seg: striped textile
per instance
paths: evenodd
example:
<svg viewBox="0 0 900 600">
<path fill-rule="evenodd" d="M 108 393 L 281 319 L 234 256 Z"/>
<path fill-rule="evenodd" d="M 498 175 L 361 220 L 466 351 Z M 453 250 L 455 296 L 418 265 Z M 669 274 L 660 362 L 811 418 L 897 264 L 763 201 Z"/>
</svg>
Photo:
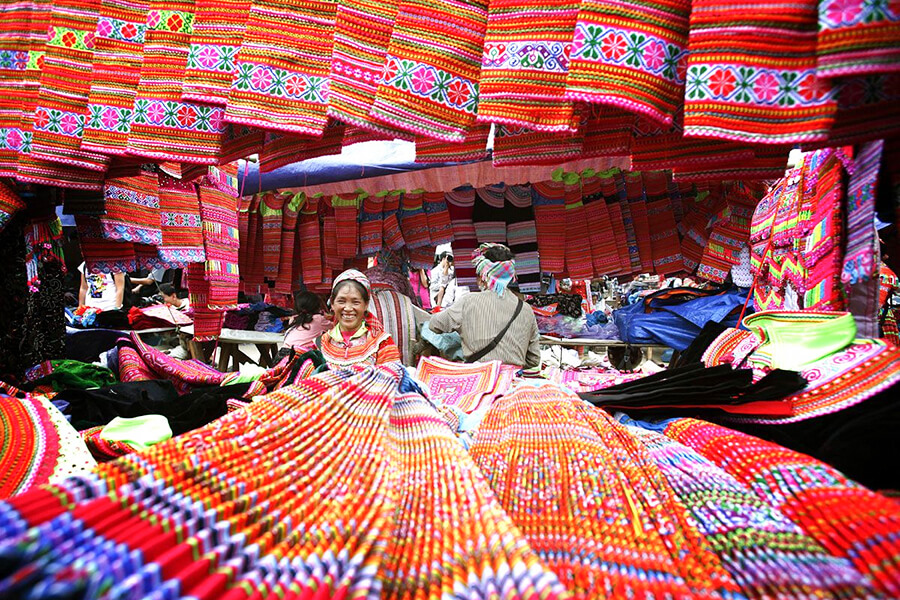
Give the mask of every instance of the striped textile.
<svg viewBox="0 0 900 600">
<path fill-rule="evenodd" d="M 421 269 L 430 270 L 434 265 L 434 261 L 436 253 L 436 245 L 428 245 L 417 248 L 408 250 L 408 259 L 411 269 Z"/>
<path fill-rule="evenodd" d="M 475 201 L 472 215 L 476 238 L 479 244 L 490 243 L 507 244 L 506 227 L 506 221 L 504 212 L 505 194 L 506 186 L 502 183 L 476 189 Z"/>
<path fill-rule="evenodd" d="M 537 240 L 540 261 L 541 271 L 557 275 L 561 274 L 565 268 L 566 252 L 565 248 L 567 239 L 566 232 L 567 224 L 565 202 L 565 183 L 554 181 L 532 183 L 532 198 L 534 210 Z"/>
<path fill-rule="evenodd" d="M 648 2 L 644 0 L 623 5 L 613 0 L 583 0 L 579 10 L 571 52 L 566 94 L 568 98 L 618 107 L 645 116 L 664 125 L 671 124 L 677 105 L 684 94 L 684 71 L 688 38 L 688 23 L 692 5 L 688 0 L 667 0 L 663 2 Z"/>
<path fill-rule="evenodd" d="M 533 3 L 524 3 L 517 0 L 494 0 L 489 3 L 479 85 L 478 120 L 538 131 L 575 132 L 579 123 L 572 99 L 566 97 L 566 84 L 572 40 L 579 8 L 579 0 L 556 0 Z"/>
<path fill-rule="evenodd" d="M 414 135 L 403 129 L 391 126 L 369 116 L 385 66 L 386 56 L 400 0 L 338 0 L 329 80 L 328 115 L 363 131 L 375 132 L 390 138 L 412 140 Z"/>
<path fill-rule="evenodd" d="M 256 154 L 261 155 L 266 134 L 262 130 L 229 123 L 225 127 L 224 137 L 218 159 L 218 165 L 225 165 Z"/>
<path fill-rule="evenodd" d="M 799 258 L 807 273 L 803 303 L 803 308 L 810 310 L 845 310 L 846 300 L 841 284 L 841 278 L 844 243 L 842 168 L 839 161 L 832 155 L 818 167 L 817 180 L 815 188 L 815 207 L 811 219 L 810 233 L 803 239 L 799 241 Z"/>
<path fill-rule="evenodd" d="M 287 0 L 253 0 L 242 45 L 236 60 L 236 73 L 229 96 L 225 116 L 227 121 L 270 130 L 317 136 L 322 135 L 328 122 L 326 114 L 329 76 L 336 8 L 335 0 L 313 0 L 300 4 Z"/>
<path fill-rule="evenodd" d="M 336 228 L 337 256 L 343 259 L 352 259 L 357 257 L 359 253 L 359 194 L 354 192 L 332 196 L 331 203 L 334 210 Z"/>
<path fill-rule="evenodd" d="M 128 153 L 137 156 L 188 163 L 211 165 L 217 163 L 225 131 L 222 108 L 182 100 L 183 80 L 188 60 L 191 34 L 195 20 L 195 0 L 151 0 L 148 16 L 141 76 L 134 104 L 133 120 L 128 142 Z"/>
<path fill-rule="evenodd" d="M 419 135 L 447 141 L 462 141 L 474 122 L 478 98 L 478 84 L 487 15 L 487 0 L 465 0 L 449 3 L 438 0 L 401 0 L 394 26 L 375 100 L 369 112 L 371 117 L 393 126 Z"/>
<path fill-rule="evenodd" d="M 818 29 L 816 49 L 817 60 L 816 65 L 818 76 L 826 78 L 893 73 L 900 71 L 900 7 L 890 3 L 879 4 L 858 0 L 823 0 L 818 3 Z"/>
<path fill-rule="evenodd" d="M 830 84 L 818 76 L 816 70 L 817 1 L 773 0 L 761 17 L 758 5 L 736 4 L 727 0 L 695 0 L 692 4 L 685 97 L 685 135 L 757 143 L 795 143 L 825 139 L 833 123 L 837 104 L 829 93 Z"/>
<path fill-rule="evenodd" d="M 844 254 L 841 281 L 846 285 L 853 285 L 861 281 L 867 281 L 879 273 L 878 247 L 878 237 L 873 225 L 875 217 L 875 197 L 884 145 L 883 139 L 862 146 L 854 160 L 853 169 L 848 183 L 847 194 L 846 250 Z"/>
<path fill-rule="evenodd" d="M 614 156 L 626 156 L 632 154 L 632 130 L 635 119 L 634 114 L 618 107 L 599 105 L 592 105 L 585 124 L 583 133 L 584 137 L 581 154 L 582 158 Z"/>
<path fill-rule="evenodd" d="M 0 177 L 13 177 L 17 171 L 18 153 L 25 141 L 21 127 L 23 112 L 22 95 L 28 94 L 23 86 L 32 53 L 33 38 L 33 30 L 39 31 L 45 13 L 48 17 L 50 13 L 41 8 L 41 4 L 32 0 L 21 0 L 17 2 L 6 2 L 0 10 Z M 30 69 L 31 73 L 39 72 L 36 64 L 32 64 Z M 47 23 L 43 22 L 43 34 L 46 38 Z M 35 63 L 38 54 L 34 52 Z M 32 26 L 33 19 L 38 25 Z"/>
<path fill-rule="evenodd" d="M 297 226 L 299 215 L 299 211 L 305 199 L 303 195 L 297 194 L 288 198 L 283 207 L 283 216 L 281 226 L 280 257 L 279 272 L 273 290 L 280 293 L 291 294 L 298 286 L 299 280 L 293 278 L 295 260 L 299 262 L 300 257 L 295 255 L 297 244 Z"/>
<path fill-rule="evenodd" d="M 180 264 L 206 261 L 206 255 L 203 243 L 202 224 L 196 186 L 192 183 L 186 183 L 159 173 L 159 195 L 162 242 L 158 248 L 159 256 L 163 261 Z"/>
<path fill-rule="evenodd" d="M 321 284 L 323 275 L 322 249 L 320 240 L 319 211 L 320 196 L 312 196 L 304 194 L 305 202 L 300 211 L 298 226 L 298 234 L 300 241 L 303 283 L 308 285 Z"/>
<path fill-rule="evenodd" d="M 645 190 L 654 272 L 660 275 L 670 275 L 682 271 L 684 267 L 679 237 L 669 195 L 670 181 L 670 175 L 663 171 L 647 171 L 642 173 Z"/>
<path fill-rule="evenodd" d="M 329 286 L 333 283 L 334 277 L 340 274 L 344 269 L 344 259 L 338 254 L 338 243 L 337 224 L 333 207 L 329 198 L 323 198 L 320 203 L 319 208 L 322 225 L 323 276 L 321 283 Z"/>
<path fill-rule="evenodd" d="M 182 100 L 225 106 L 227 102 L 236 70 L 236 59 L 242 44 L 250 7 L 250 0 L 196 0 L 196 16 L 190 42 L 182 92 Z"/>
<path fill-rule="evenodd" d="M 209 283 L 208 308 L 215 311 L 224 311 L 237 307 L 240 282 L 238 260 L 239 239 L 238 234 L 238 191 L 227 180 L 228 171 L 211 170 L 210 174 L 202 180 L 199 187 L 200 212 L 203 223 L 203 238 L 206 256 L 205 269 L 205 276 Z"/>
<path fill-rule="evenodd" d="M 583 136 L 581 132 L 575 134 L 567 133 L 534 131 L 512 126 L 496 125 L 492 160 L 493 166 L 560 164 L 580 157 L 583 150 Z"/>
<path fill-rule="evenodd" d="M 132 122 L 135 96 L 139 85 L 147 23 L 147 16 L 150 0 L 102 0 L 94 41 L 94 52 L 86 117 L 81 145 L 86 150 L 112 155 L 125 155 Z"/>
<path fill-rule="evenodd" d="M 477 283 L 471 254 L 478 244 L 473 221 L 473 213 L 476 193 L 474 187 L 464 186 L 445 193 L 445 198 L 452 226 L 454 239 L 453 244 L 455 272 L 457 279 L 457 285 L 467 287 L 471 289 L 477 289 Z"/>
<path fill-rule="evenodd" d="M 450 243 L 454 240 L 452 223 L 443 192 L 425 192 L 423 199 L 423 204 L 427 219 L 430 237 L 432 244 L 436 245 L 441 244 Z"/>
<path fill-rule="evenodd" d="M 596 174 L 582 178 L 582 189 L 585 219 L 588 227 L 594 275 L 598 277 L 617 273 L 620 267 L 619 256 L 616 246 L 616 240 L 608 207 L 604 196 L 602 182 Z"/>
<path fill-rule="evenodd" d="M 364 256 L 371 256 L 377 253 L 382 247 L 382 208 L 384 199 L 382 195 L 361 193 L 362 207 L 360 212 L 359 235 L 360 254 Z"/>
<path fill-rule="evenodd" d="M 156 174 L 145 172 L 136 177 L 117 179 L 107 179 L 104 183 L 104 198 L 105 214 L 99 218 L 105 239 L 131 242 L 156 246 L 162 244 L 162 237 L 158 178 Z"/>
<path fill-rule="evenodd" d="M 401 189 L 388 192 L 379 192 L 384 198 L 382 209 L 382 232 L 383 246 L 395 251 L 405 245 L 403 233 L 398 219 L 398 215 L 400 206 L 400 199 L 403 193 Z"/>
<path fill-rule="evenodd" d="M 93 0 L 65 0 L 54 2 L 50 18 L 36 109 L 34 118 L 31 154 L 33 159 L 59 163 L 85 169 L 103 171 L 108 161 L 108 156 L 80 149 L 90 86 L 95 34 L 98 25 L 99 3 Z M 30 167 L 22 173 L 31 173 L 34 167 Z"/>
<path fill-rule="evenodd" d="M 289 194 L 271 192 L 267 192 L 261 195 L 259 213 L 261 222 L 262 240 L 261 248 L 264 280 L 270 284 L 274 284 L 278 279 L 281 261 L 281 236 L 283 217 L 283 206 L 289 198 Z"/>
<path fill-rule="evenodd" d="M 503 213 L 505 218 L 506 232 L 506 242 L 515 256 L 517 282 L 522 293 L 536 293 L 540 291 L 540 257 L 538 251 L 537 236 L 531 190 L 529 185 L 515 185 L 506 187 L 504 198 L 504 206 Z"/>
<path fill-rule="evenodd" d="M 615 182 L 616 192 L 620 200 L 619 207 L 624 228 L 625 234 L 628 262 L 630 265 L 630 270 L 626 272 L 636 275 L 642 272 L 642 262 L 640 254 L 640 247 L 636 232 L 635 221 L 631 209 L 631 204 L 628 194 L 628 189 L 626 179 L 627 172 L 618 171 L 614 173 L 613 181 Z"/>
<path fill-rule="evenodd" d="M 450 142 L 438 140 L 423 136 L 416 136 L 416 163 L 435 163 L 477 161 L 484 160 L 488 155 L 487 144 L 490 131 L 490 124 L 476 124 L 466 132 L 463 140 L 459 142 Z"/>
<path fill-rule="evenodd" d="M 382 323 L 385 332 L 390 335 L 399 350 L 401 360 L 405 365 L 414 366 L 414 358 L 412 350 L 414 343 L 418 340 L 415 314 L 413 310 L 413 303 L 410 298 L 393 289 L 377 286 L 372 288 L 371 305 L 374 310 L 376 318 Z"/>
<path fill-rule="evenodd" d="M 640 268 L 647 273 L 653 272 L 653 255 L 649 221 L 648 220 L 644 186 L 642 172 L 630 172 L 625 174 L 625 180 L 626 192 L 640 258 Z"/>
<path fill-rule="evenodd" d="M 627 275 L 632 273 L 627 235 L 623 215 L 622 206 L 625 201 L 620 194 L 616 182 L 616 177 L 619 172 L 617 167 L 600 173 L 597 175 L 602 193 L 606 203 L 613 235 L 610 239 L 614 240 L 618 263 L 618 268 L 608 273 L 612 275 Z"/>
<path fill-rule="evenodd" d="M 189 290 L 190 302 L 193 310 L 194 332 L 193 340 L 198 341 L 214 341 L 220 336 L 224 322 L 225 312 L 210 309 L 208 305 L 211 284 L 206 278 L 206 271 L 204 263 L 188 263 L 186 271 L 186 283 Z"/>
<path fill-rule="evenodd" d="M 742 246 L 749 240 L 753 213 L 758 201 L 736 185 L 729 184 L 724 190 L 727 206 L 718 216 L 714 226 L 710 232 L 704 253 L 697 270 L 698 275 L 718 283 L 724 282 L 734 265 L 739 263 Z"/>
<path fill-rule="evenodd" d="M 93 273 L 133 272 L 137 270 L 136 256 L 133 243 L 105 239 L 103 235 L 103 228 L 98 217 L 85 215 L 75 215 L 76 228 L 79 240 L 79 244 L 87 271 Z"/>
<path fill-rule="evenodd" d="M 267 132 L 265 136 L 265 142 L 260 152 L 260 172 L 270 172 L 283 166 L 322 156 L 336 155 L 341 153 L 345 126 L 335 121 L 330 121 L 323 134 L 319 137 L 289 133 Z"/>
<path fill-rule="evenodd" d="M 260 292 L 260 288 L 264 283 L 264 274 L 262 244 L 262 224 L 259 212 L 261 199 L 259 195 L 254 195 L 250 200 L 246 215 L 247 221 L 247 229 L 246 250 L 244 256 L 244 260 L 240 261 L 239 268 L 243 284 L 243 288 L 246 293 L 256 294 Z M 241 239 L 241 249 L 244 249 L 244 240 Z"/>
<path fill-rule="evenodd" d="M 13 217 L 16 213 L 25 208 L 25 204 L 16 192 L 4 183 L 0 182 L 0 234 L 7 224 Z"/>
<path fill-rule="evenodd" d="M 791 147 L 782 145 L 753 145 L 752 150 L 753 157 L 747 159 L 715 165 L 700 165 L 689 167 L 678 167 L 674 169 L 674 179 L 679 182 L 730 181 L 776 180 L 783 175 L 788 161 L 788 157 Z"/>
<path fill-rule="evenodd" d="M 433 245 L 430 235 L 427 218 L 424 208 L 424 190 L 414 190 L 403 194 L 401 198 L 399 218 L 406 246 L 410 250 Z"/>
<path fill-rule="evenodd" d="M 388 133 L 381 133 L 367 130 L 357 126 L 351 125 L 345 125 L 345 129 L 344 136 L 341 143 L 344 147 L 358 143 L 369 141 L 390 141 L 399 137 Z M 334 91 L 333 84 L 330 88 L 329 98 L 333 97 Z M 404 131 L 403 134 L 409 136 Z"/>
<path fill-rule="evenodd" d="M 581 182 L 579 178 L 578 182 L 565 184 L 565 236 L 564 241 L 565 251 L 566 275 L 573 279 L 590 279 L 594 277 L 590 232 L 589 224 L 582 196 Z"/>
</svg>

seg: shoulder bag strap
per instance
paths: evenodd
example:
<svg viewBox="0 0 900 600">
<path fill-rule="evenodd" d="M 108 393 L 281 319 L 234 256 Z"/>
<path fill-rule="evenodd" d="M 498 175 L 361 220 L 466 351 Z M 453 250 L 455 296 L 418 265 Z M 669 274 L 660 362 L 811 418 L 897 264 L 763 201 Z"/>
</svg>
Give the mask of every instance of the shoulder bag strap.
<svg viewBox="0 0 900 600">
<path fill-rule="evenodd" d="M 518 304 L 510 320 L 491 342 L 479 351 L 469 357 L 467 357 L 466 362 L 476 362 L 482 358 L 494 349 L 505 335 L 522 310 L 524 303 L 521 299 L 518 299 Z"/>
</svg>

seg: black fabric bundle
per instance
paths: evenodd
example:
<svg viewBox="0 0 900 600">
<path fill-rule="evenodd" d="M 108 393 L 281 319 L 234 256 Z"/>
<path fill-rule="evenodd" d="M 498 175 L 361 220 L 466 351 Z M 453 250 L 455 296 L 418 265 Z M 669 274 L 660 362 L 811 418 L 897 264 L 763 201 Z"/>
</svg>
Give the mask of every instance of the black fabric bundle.
<svg viewBox="0 0 900 600">
<path fill-rule="evenodd" d="M 531 297 L 528 301 L 532 306 L 541 307 L 557 303 L 557 312 L 562 315 L 577 318 L 582 315 L 582 297 L 577 294 L 539 294 Z"/>
</svg>

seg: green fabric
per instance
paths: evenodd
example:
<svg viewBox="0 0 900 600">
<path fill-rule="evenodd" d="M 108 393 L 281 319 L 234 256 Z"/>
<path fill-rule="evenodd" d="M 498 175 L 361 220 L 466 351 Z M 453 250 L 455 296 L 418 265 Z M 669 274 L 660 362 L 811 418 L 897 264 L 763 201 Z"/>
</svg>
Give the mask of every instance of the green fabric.
<svg viewBox="0 0 900 600">
<path fill-rule="evenodd" d="M 763 342 L 756 352 L 770 356 L 770 367 L 796 371 L 800 371 L 806 366 L 843 349 L 854 341 L 857 331 L 853 315 L 847 312 L 822 313 L 813 311 L 807 312 L 789 312 L 767 311 L 748 316 L 743 321 L 744 326 L 758 335 Z"/>
<path fill-rule="evenodd" d="M 53 369 L 52 373 L 33 382 L 35 387 L 49 385 L 57 392 L 72 389 L 88 389 L 108 386 L 118 382 L 117 377 L 110 369 L 96 365 L 73 360 L 55 360 L 50 362 Z"/>
<path fill-rule="evenodd" d="M 126 418 L 116 417 L 100 431 L 99 437 L 104 440 L 124 442 L 139 450 L 144 450 L 153 445 L 171 438 L 173 434 L 166 417 L 160 415 L 145 415 L 133 418 Z"/>
</svg>

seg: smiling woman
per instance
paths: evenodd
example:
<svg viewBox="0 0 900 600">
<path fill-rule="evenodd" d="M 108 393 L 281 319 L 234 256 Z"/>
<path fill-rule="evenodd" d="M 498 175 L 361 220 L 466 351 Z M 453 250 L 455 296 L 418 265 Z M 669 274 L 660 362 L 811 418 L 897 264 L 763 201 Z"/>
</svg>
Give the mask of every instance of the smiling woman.
<svg viewBox="0 0 900 600">
<path fill-rule="evenodd" d="M 321 336 L 319 346 L 330 368 L 337 369 L 356 364 L 379 364 L 401 360 L 398 348 L 389 334 L 385 333 L 382 324 L 369 312 L 370 286 L 368 278 L 358 270 L 350 269 L 335 278 L 329 303 L 334 313 L 335 325 L 332 329 Z"/>
</svg>

